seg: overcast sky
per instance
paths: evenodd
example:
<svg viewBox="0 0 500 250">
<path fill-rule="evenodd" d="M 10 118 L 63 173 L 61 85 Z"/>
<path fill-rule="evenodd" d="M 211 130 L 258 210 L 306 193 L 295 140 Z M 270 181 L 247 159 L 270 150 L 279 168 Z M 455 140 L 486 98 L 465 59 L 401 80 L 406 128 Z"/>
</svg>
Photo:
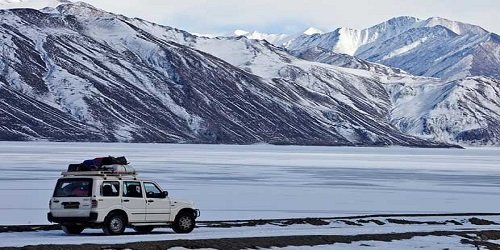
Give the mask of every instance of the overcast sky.
<svg viewBox="0 0 500 250">
<path fill-rule="evenodd" d="M 273 0 L 130 0 L 83 0 L 102 9 L 132 17 L 139 17 L 147 20 L 197 33 L 225 34 L 239 28 L 250 31 L 255 30 L 272 33 L 293 33 L 302 31 L 311 26 L 327 31 L 331 31 L 338 27 L 366 28 L 396 16 L 412 16 L 420 18 L 426 18 L 436 16 L 479 25 L 488 30 L 500 34 L 500 0 Z"/>
</svg>

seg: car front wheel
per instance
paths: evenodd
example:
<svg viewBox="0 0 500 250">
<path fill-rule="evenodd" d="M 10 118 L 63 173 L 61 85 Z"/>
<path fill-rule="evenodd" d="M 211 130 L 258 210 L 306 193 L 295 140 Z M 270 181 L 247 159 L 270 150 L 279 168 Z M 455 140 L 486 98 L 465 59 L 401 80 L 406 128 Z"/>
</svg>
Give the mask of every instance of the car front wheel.
<svg viewBox="0 0 500 250">
<path fill-rule="evenodd" d="M 180 214 L 179 214 L 175 220 L 172 227 L 175 233 L 189 233 L 194 230 L 195 224 L 195 219 L 194 214 L 185 212 Z"/>
</svg>

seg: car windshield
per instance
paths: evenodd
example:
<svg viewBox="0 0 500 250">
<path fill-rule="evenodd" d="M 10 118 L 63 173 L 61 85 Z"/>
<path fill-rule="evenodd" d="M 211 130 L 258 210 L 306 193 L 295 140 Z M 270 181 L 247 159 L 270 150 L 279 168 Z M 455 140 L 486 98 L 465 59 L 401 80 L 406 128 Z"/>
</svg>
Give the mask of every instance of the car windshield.
<svg viewBox="0 0 500 250">
<path fill-rule="evenodd" d="M 54 197 L 90 197 L 92 192 L 92 179 L 59 179 L 54 192 Z"/>
</svg>

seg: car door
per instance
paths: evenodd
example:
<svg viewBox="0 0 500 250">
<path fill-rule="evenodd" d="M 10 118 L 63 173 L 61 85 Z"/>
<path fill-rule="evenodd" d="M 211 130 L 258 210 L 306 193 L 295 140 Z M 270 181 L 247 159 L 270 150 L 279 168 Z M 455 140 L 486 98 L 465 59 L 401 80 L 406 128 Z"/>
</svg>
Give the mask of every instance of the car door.
<svg viewBox="0 0 500 250">
<path fill-rule="evenodd" d="M 129 222 L 144 222 L 146 214 L 146 201 L 144 197 L 144 194 L 141 183 L 140 181 L 123 181 L 123 185 L 122 206 L 127 212 L 129 215 Z"/>
<path fill-rule="evenodd" d="M 169 197 L 166 196 L 156 183 L 147 181 L 144 181 L 143 183 L 146 196 L 146 220 L 149 222 L 166 222 L 170 221 L 170 215 L 171 211 L 170 205 L 171 205 Z"/>
</svg>

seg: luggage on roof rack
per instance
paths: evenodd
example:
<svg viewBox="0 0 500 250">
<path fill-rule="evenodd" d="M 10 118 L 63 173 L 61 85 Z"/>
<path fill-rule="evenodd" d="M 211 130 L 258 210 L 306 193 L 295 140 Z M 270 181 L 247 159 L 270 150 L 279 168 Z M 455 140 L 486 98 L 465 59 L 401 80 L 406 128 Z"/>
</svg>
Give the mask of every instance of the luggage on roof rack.
<svg viewBox="0 0 500 250">
<path fill-rule="evenodd" d="M 109 165 L 117 164 L 120 165 L 126 165 L 128 164 L 127 159 L 123 156 L 119 157 L 115 157 L 110 156 L 106 157 L 100 158 L 95 158 L 94 160 L 94 164 Z"/>
<path fill-rule="evenodd" d="M 69 164 L 68 167 L 67 171 L 69 172 L 88 171 L 97 171 L 110 165 L 128 165 L 127 159 L 123 156 L 119 157 L 107 156 L 109 157 L 100 157 L 83 161 L 82 163 L 76 164 Z"/>
</svg>

